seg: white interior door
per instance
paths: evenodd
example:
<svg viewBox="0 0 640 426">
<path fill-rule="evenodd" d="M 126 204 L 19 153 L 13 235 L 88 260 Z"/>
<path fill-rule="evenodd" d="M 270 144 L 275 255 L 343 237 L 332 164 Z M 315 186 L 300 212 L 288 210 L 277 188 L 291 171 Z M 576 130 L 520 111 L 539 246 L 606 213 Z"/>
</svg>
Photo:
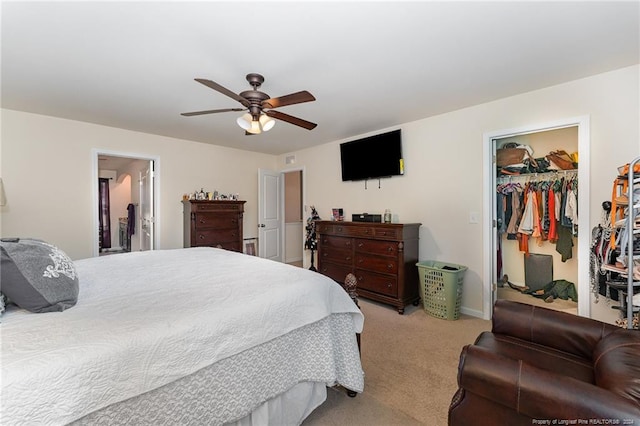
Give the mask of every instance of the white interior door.
<svg viewBox="0 0 640 426">
<path fill-rule="evenodd" d="M 283 179 L 281 173 L 262 169 L 258 169 L 259 186 L 258 197 L 258 256 L 276 261 L 283 262 L 284 212 Z"/>
<path fill-rule="evenodd" d="M 139 214 L 140 220 L 140 251 L 154 250 L 154 226 L 155 228 L 153 190 L 154 180 L 154 163 L 151 159 L 146 167 L 140 173 L 140 210 Z"/>
</svg>

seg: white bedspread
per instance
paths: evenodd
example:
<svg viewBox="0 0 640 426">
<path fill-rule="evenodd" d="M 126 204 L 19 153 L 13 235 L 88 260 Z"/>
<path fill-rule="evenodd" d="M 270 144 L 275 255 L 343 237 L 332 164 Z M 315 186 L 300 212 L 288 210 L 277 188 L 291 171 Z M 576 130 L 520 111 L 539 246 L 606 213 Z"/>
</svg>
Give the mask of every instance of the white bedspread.
<svg viewBox="0 0 640 426">
<path fill-rule="evenodd" d="M 363 316 L 339 285 L 318 273 L 250 256 L 213 248 L 192 248 L 113 255 L 76 261 L 80 282 L 80 296 L 76 306 L 64 312 L 35 314 L 20 310 L 6 311 L 1 328 L 2 396 L 1 424 L 65 424 L 98 409 L 159 387 L 195 372 L 204 367 L 335 313 L 351 313 L 356 331 L 362 331 Z"/>
</svg>

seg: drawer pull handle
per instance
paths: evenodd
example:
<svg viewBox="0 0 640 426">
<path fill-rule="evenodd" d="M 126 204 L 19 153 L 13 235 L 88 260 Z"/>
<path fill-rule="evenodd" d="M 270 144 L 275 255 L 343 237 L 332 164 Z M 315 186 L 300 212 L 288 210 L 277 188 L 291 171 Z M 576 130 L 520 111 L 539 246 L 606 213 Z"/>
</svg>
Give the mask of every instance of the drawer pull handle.
<svg viewBox="0 0 640 426">
<path fill-rule="evenodd" d="M 392 252 L 393 251 L 393 247 L 388 247 L 387 251 L 388 249 L 388 252 Z"/>
<path fill-rule="evenodd" d="M 361 264 L 363 263 L 363 259 L 358 259 L 358 263 Z"/>
<path fill-rule="evenodd" d="M 202 224 L 206 223 L 205 220 L 201 219 L 198 221 Z"/>
<path fill-rule="evenodd" d="M 199 235 L 199 237 L 202 241 L 203 240 L 205 239 L 204 235 L 200 234 L 202 235 Z"/>
<path fill-rule="evenodd" d="M 387 265 L 388 269 L 393 269 L 393 264 L 389 264 Z"/>
<path fill-rule="evenodd" d="M 363 277 L 361 276 L 359 276 L 358 279 L 358 281 L 363 281 Z"/>
<path fill-rule="evenodd" d="M 350 261 L 351 259 L 350 255 L 349 257 L 348 255 L 345 259 L 345 260 Z"/>
<path fill-rule="evenodd" d="M 386 236 L 386 231 L 382 231 L 381 235 L 382 233 L 382 236 Z"/>
<path fill-rule="evenodd" d="M 358 246 L 360 248 L 364 246 L 364 244 L 363 243 L 359 243 Z"/>
<path fill-rule="evenodd" d="M 392 284 L 391 283 L 387 283 L 387 288 L 391 288 L 392 286 Z"/>
</svg>

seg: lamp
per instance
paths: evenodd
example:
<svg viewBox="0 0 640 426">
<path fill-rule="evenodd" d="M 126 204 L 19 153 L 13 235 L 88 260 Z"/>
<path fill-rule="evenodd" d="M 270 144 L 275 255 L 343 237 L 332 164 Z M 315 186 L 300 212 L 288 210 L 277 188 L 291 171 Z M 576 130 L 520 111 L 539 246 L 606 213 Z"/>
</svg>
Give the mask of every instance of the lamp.
<svg viewBox="0 0 640 426">
<path fill-rule="evenodd" d="M 275 125 L 275 121 L 269 117 L 265 114 L 261 114 L 258 120 L 254 120 L 251 114 L 245 113 L 240 117 L 236 120 L 238 125 L 243 129 L 249 133 L 254 134 L 259 134 L 264 131 L 269 131 Z"/>
<path fill-rule="evenodd" d="M 250 124 L 250 128 L 246 131 L 252 134 L 260 134 L 262 130 L 261 131 L 261 127 L 259 121 L 251 121 Z"/>
<path fill-rule="evenodd" d="M 273 128 L 275 124 L 275 120 L 265 114 L 262 114 L 259 120 L 262 130 L 266 132 Z"/>
<path fill-rule="evenodd" d="M 251 128 L 252 117 L 249 113 L 245 113 L 245 114 L 238 118 L 237 119 L 237 124 L 242 128 L 247 131 Z"/>
</svg>

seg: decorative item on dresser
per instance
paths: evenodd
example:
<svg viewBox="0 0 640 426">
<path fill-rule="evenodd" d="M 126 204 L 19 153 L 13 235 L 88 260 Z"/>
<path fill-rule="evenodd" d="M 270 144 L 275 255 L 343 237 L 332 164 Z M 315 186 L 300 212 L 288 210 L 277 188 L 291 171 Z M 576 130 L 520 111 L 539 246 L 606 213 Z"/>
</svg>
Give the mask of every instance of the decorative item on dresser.
<svg viewBox="0 0 640 426">
<path fill-rule="evenodd" d="M 403 224 L 319 221 L 315 223 L 318 236 L 318 271 L 341 283 L 347 274 L 352 273 L 358 278 L 358 295 L 396 307 L 399 314 L 403 314 L 405 306 L 410 303 L 417 305 L 419 301 L 418 273 L 416 265 L 418 257 L 420 223 Z"/>
<path fill-rule="evenodd" d="M 245 201 L 227 200 L 200 201 L 192 200 L 183 200 L 184 226 L 184 248 L 204 246 L 218 247 L 233 251 L 242 252 L 243 234 L 243 214 Z"/>
</svg>

